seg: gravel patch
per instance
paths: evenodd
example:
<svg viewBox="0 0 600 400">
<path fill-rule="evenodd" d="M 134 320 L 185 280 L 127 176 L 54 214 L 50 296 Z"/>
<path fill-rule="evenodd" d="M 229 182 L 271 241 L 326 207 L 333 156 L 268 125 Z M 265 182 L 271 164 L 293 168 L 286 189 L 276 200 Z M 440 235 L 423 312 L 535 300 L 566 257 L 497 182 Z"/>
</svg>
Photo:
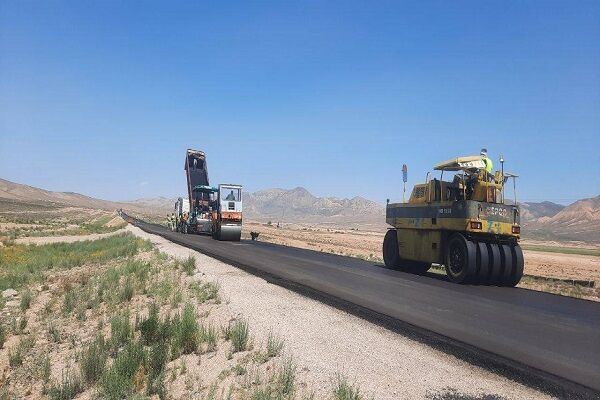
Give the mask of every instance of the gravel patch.
<svg viewBox="0 0 600 400">
<path fill-rule="evenodd" d="M 552 397 L 504 377 L 465 362 L 454 357 L 337 309 L 318 302 L 281 287 L 269 283 L 237 268 L 171 242 L 159 236 L 149 234 L 136 227 L 129 225 L 126 229 L 140 237 L 151 240 L 160 251 L 181 258 L 191 255 L 196 258 L 198 271 L 203 280 L 218 281 L 221 286 L 221 295 L 232 314 L 247 318 L 253 331 L 257 332 L 259 337 L 266 337 L 270 330 L 285 339 L 285 349 L 294 356 L 300 377 L 312 387 L 318 399 L 331 398 L 331 390 L 338 373 L 348 376 L 349 381 L 360 386 L 361 391 L 378 399 L 404 399 L 427 398 L 450 389 L 473 395 L 495 395 L 510 399 L 543 399 Z"/>
</svg>

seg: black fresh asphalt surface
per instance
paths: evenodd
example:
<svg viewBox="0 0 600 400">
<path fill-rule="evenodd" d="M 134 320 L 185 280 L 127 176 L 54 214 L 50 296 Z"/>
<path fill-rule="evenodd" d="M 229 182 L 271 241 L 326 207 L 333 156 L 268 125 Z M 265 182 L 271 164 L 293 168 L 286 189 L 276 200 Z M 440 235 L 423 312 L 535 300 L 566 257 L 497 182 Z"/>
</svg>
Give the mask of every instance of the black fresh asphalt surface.
<svg viewBox="0 0 600 400">
<path fill-rule="evenodd" d="M 363 260 L 255 241 L 219 242 L 208 236 L 188 235 L 172 232 L 161 226 L 135 221 L 135 225 L 150 233 L 157 234 L 177 243 L 279 282 L 289 282 L 295 287 L 309 290 L 405 323 L 480 350 L 544 376 L 566 384 L 589 389 L 592 397 L 597 397 L 600 390 L 600 303 L 516 288 L 459 285 L 427 276 L 417 276 L 386 269 Z"/>
</svg>

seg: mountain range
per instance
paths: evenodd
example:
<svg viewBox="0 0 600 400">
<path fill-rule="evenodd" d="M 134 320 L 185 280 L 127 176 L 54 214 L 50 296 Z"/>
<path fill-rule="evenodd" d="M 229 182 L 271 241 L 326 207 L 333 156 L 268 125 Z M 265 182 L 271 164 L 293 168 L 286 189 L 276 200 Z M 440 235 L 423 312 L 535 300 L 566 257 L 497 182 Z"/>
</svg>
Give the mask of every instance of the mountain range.
<svg viewBox="0 0 600 400">
<path fill-rule="evenodd" d="M 293 189 L 267 189 L 254 192 L 246 192 L 243 197 L 245 218 L 261 222 L 283 222 L 316 224 L 340 227 L 357 227 L 380 230 L 385 229 L 385 206 L 362 197 L 340 199 L 335 197 L 317 197 L 301 186 Z M 600 243 L 600 195 L 592 198 L 583 199 L 566 206 L 550 202 L 520 202 L 522 229 L 524 237 L 540 239 L 559 240 L 575 240 Z M 143 214 L 163 215 L 173 209 L 175 198 L 159 197 L 117 202 L 98 199 L 72 192 L 54 192 L 0 179 L 0 199 L 33 203 L 113 210 L 119 208 Z"/>
</svg>

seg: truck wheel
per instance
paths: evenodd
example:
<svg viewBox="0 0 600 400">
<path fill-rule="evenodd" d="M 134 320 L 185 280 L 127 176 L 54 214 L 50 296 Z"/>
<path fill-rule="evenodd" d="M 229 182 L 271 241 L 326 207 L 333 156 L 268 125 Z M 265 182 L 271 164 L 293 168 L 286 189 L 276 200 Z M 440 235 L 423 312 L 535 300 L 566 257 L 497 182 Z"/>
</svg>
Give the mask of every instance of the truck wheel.
<svg viewBox="0 0 600 400">
<path fill-rule="evenodd" d="M 475 244 L 459 234 L 454 234 L 449 239 L 446 251 L 446 271 L 449 279 L 455 283 L 464 283 L 474 276 L 476 271 L 476 251 Z"/>
<path fill-rule="evenodd" d="M 383 247 L 383 255 L 385 267 L 389 269 L 395 269 L 399 267 L 400 260 L 397 237 L 397 231 L 392 229 L 388 230 L 384 238 Z"/>
</svg>

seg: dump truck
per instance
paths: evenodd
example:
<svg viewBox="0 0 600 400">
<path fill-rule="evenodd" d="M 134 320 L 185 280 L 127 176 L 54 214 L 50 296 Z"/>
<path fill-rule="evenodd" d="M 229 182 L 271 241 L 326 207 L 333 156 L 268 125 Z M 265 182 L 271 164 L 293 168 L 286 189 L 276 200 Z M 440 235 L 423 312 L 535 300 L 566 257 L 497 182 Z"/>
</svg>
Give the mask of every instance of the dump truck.
<svg viewBox="0 0 600 400">
<path fill-rule="evenodd" d="M 486 156 L 469 156 L 455 158 L 435 165 L 433 170 L 440 171 L 440 178 L 431 178 L 428 172 L 425 183 L 415 185 L 407 203 L 386 203 L 386 221 L 390 226 L 383 241 L 383 256 L 386 267 L 413 273 L 422 274 L 429 270 L 433 263 L 444 265 L 449 280 L 453 282 L 503 286 L 516 286 L 523 275 L 524 257 L 518 242 L 520 238 L 520 219 L 516 196 L 512 205 L 505 201 L 505 185 L 511 177 L 514 189 L 516 175 L 504 172 L 504 160 L 501 159 L 502 170 L 491 173 L 486 170 Z M 444 172 L 455 174 L 451 181 L 443 181 Z"/>
<path fill-rule="evenodd" d="M 197 150 L 187 149 L 184 168 L 186 172 L 188 196 L 188 202 L 179 197 L 175 204 L 175 228 L 177 232 L 186 233 L 210 234 L 217 240 L 239 241 L 241 237 L 242 223 L 242 186 L 233 184 L 221 184 L 216 187 L 210 186 L 209 181 L 205 153 Z"/>
</svg>

